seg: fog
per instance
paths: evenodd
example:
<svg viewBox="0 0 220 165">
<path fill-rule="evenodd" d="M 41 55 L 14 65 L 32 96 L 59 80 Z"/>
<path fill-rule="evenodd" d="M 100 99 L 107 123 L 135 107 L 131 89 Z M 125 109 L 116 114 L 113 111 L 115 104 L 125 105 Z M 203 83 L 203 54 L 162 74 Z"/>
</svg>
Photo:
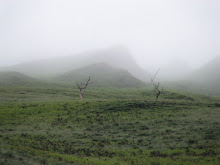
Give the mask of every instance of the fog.
<svg viewBox="0 0 220 165">
<path fill-rule="evenodd" d="M 120 0 L 22 0 L 0 0 L 0 66 L 6 66 L 24 62 L 54 57 L 72 55 L 93 50 L 108 48 L 117 45 L 122 45 L 128 48 L 135 59 L 142 67 L 148 70 L 154 70 L 159 67 L 166 66 L 176 60 L 184 61 L 193 68 L 197 68 L 220 54 L 220 0 Z"/>
</svg>

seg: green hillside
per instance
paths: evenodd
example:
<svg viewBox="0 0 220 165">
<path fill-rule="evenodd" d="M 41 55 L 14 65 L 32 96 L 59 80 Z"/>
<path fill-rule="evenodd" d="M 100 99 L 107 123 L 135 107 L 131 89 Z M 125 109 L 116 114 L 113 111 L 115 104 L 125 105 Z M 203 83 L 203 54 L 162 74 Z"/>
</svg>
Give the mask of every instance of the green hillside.
<svg viewBox="0 0 220 165">
<path fill-rule="evenodd" d="M 0 85 L 2 86 L 19 85 L 33 85 L 39 83 L 36 79 L 33 78 L 26 75 L 22 74 L 18 72 L 0 72 Z"/>
<path fill-rule="evenodd" d="M 44 165 L 127 165 L 176 165 L 180 164 L 195 165 L 210 165 L 219 164 L 220 147 L 219 143 L 220 133 L 219 129 L 220 123 L 219 119 L 220 111 L 219 103 L 207 103 L 195 101 L 180 100 L 176 101 L 168 100 L 159 101 L 149 100 L 97 100 L 78 101 L 60 101 L 37 103 L 6 103 L 0 104 L 0 164 L 4 165 L 8 164 L 13 165 L 31 165 L 35 164 Z"/>
<path fill-rule="evenodd" d="M 53 80 L 60 83 L 69 84 L 75 84 L 77 80 L 79 83 L 83 82 L 83 83 L 90 77 L 91 77 L 91 81 L 95 83 L 92 84 L 93 87 L 120 87 L 118 88 L 125 87 L 129 87 L 127 88 L 134 87 L 140 87 L 145 85 L 146 84 L 132 76 L 128 71 L 114 68 L 108 65 L 103 63 L 98 63 L 100 64 L 95 64 L 68 72 L 59 76 L 55 77 Z"/>
<path fill-rule="evenodd" d="M 4 165 L 8 164 L 13 165 L 31 165 L 36 164 L 43 165 L 116 165 L 114 164 L 131 165 L 185 164 L 194 165 L 219 164 L 220 147 L 219 142 L 220 137 L 219 126 L 220 104 L 219 100 L 200 95 L 194 95 L 183 92 L 179 93 L 165 89 L 165 93 L 160 96 L 159 100 L 155 100 L 155 94 L 150 86 L 141 88 L 89 88 L 85 91 L 83 100 L 79 101 L 79 95 L 75 83 L 75 79 L 84 80 L 91 76 L 94 86 L 98 84 L 98 80 L 102 80 L 101 84 L 117 81 L 124 85 L 129 82 L 142 82 L 130 76 L 128 72 L 118 69 L 113 68 L 105 64 L 97 64 L 88 66 L 59 76 L 61 81 L 68 81 L 72 85 L 59 85 L 55 84 L 14 86 L 0 86 L 0 164 Z M 31 79 L 30 77 L 16 73 L 23 81 Z"/>
</svg>

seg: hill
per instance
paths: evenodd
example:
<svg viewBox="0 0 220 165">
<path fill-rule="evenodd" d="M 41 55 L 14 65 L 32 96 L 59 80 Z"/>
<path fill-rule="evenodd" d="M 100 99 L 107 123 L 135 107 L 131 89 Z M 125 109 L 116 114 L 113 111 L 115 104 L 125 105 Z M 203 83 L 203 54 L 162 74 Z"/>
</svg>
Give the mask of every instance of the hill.
<svg viewBox="0 0 220 165">
<path fill-rule="evenodd" d="M 92 81 L 95 83 L 91 86 L 98 87 L 121 87 L 129 87 L 127 88 L 134 87 L 140 87 L 146 85 L 140 80 L 139 80 L 133 76 L 127 71 L 120 69 L 115 68 L 107 64 L 103 63 L 97 63 L 99 64 L 94 64 L 78 69 L 71 71 L 55 77 L 52 81 L 67 84 L 75 84 L 76 81 L 81 82 L 85 82 L 90 76 Z"/>
<path fill-rule="evenodd" d="M 217 57 L 203 66 L 191 75 L 190 79 L 191 79 L 195 82 L 202 85 L 207 87 L 220 88 L 220 56 L 218 57 Z"/>
<path fill-rule="evenodd" d="M 167 81 L 168 86 L 172 88 L 176 88 L 182 90 L 194 92 L 212 96 L 220 96 L 220 57 L 216 57 L 216 58 L 210 61 L 206 64 L 192 73 L 186 78 L 178 81 L 168 82 Z"/>
<path fill-rule="evenodd" d="M 9 72 L 5 71 L 7 72 L 0 72 L 0 85 L 8 86 L 13 85 L 30 85 L 40 83 L 35 79 L 26 75 L 22 74 L 18 72 L 8 71 Z"/>
<path fill-rule="evenodd" d="M 143 81 L 149 81 L 150 77 L 150 75 L 137 64 L 130 53 L 127 48 L 117 46 L 109 49 L 87 52 L 70 56 L 56 58 L 38 61 L 28 62 L 30 63 L 24 63 L 8 67 L 5 67 L 1 70 L 10 70 L 17 71 L 24 74 L 34 76 L 42 76 L 55 75 L 67 72 L 68 71 L 84 67 L 92 64 L 101 63 L 105 63 L 111 66 L 126 70 L 128 70 L 131 74 L 137 78 L 142 80 Z"/>
</svg>

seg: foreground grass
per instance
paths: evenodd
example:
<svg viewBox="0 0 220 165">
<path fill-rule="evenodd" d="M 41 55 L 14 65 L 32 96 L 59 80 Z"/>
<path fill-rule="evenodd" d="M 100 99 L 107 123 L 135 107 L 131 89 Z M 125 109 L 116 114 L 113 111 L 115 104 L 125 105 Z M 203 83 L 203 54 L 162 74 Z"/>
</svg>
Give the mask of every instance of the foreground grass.
<svg viewBox="0 0 220 165">
<path fill-rule="evenodd" d="M 104 164 L 219 164 L 220 144 L 219 146 L 220 132 L 220 107 L 219 103 L 196 100 L 191 97 L 182 95 L 179 100 L 162 100 L 160 101 L 135 99 L 123 100 L 86 100 L 81 102 L 77 101 L 46 102 L 42 103 L 1 103 L 0 108 L 0 164 Z"/>
</svg>

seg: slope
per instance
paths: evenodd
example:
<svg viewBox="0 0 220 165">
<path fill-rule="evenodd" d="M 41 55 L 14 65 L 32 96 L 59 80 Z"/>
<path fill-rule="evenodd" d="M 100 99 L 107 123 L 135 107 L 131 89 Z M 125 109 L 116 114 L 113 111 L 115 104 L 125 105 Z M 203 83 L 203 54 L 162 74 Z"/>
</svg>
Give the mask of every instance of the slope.
<svg viewBox="0 0 220 165">
<path fill-rule="evenodd" d="M 220 88 L 220 56 L 218 57 L 209 62 L 194 73 L 192 75 L 190 78 L 195 82 L 205 86 L 207 87 Z"/>
<path fill-rule="evenodd" d="M 216 57 L 216 58 L 210 61 L 206 64 L 194 72 L 186 78 L 180 81 L 176 81 L 170 82 L 167 83 L 169 87 L 173 88 L 177 88 L 177 89 L 189 91 L 203 94 L 213 96 L 220 96 L 220 57 Z"/>
<path fill-rule="evenodd" d="M 19 85 L 35 85 L 39 83 L 36 79 L 33 78 L 26 75 L 22 74 L 18 72 L 11 71 L 7 71 L 5 72 L 0 72 L 0 85 L 2 86 Z"/>
<path fill-rule="evenodd" d="M 126 87 L 130 88 L 131 87 L 140 87 L 146 85 L 142 81 L 137 79 L 131 75 L 128 71 L 117 69 L 107 64 L 101 63 L 97 63 L 99 64 L 93 64 L 82 68 L 67 72 L 67 73 L 57 76 L 52 81 L 57 82 L 65 84 L 75 84 L 76 81 L 84 83 L 88 78 L 90 76 L 92 81 L 94 82 L 93 87 L 120 87 L 118 88 Z"/>
<path fill-rule="evenodd" d="M 56 75 L 62 73 L 64 73 L 68 71 L 80 68 L 93 64 L 100 63 L 105 63 L 111 65 L 111 66 L 127 70 L 134 76 L 139 79 L 143 81 L 147 81 L 150 79 L 150 75 L 137 64 L 128 50 L 128 49 L 120 46 L 116 46 L 108 49 L 99 50 L 95 51 L 87 52 L 70 56 L 56 58 L 38 61 L 28 62 L 30 63 L 24 63 L 8 67 L 5 67 L 1 69 L 4 70 L 11 70 L 20 72 L 28 75 L 35 76 L 41 76 Z"/>
</svg>

